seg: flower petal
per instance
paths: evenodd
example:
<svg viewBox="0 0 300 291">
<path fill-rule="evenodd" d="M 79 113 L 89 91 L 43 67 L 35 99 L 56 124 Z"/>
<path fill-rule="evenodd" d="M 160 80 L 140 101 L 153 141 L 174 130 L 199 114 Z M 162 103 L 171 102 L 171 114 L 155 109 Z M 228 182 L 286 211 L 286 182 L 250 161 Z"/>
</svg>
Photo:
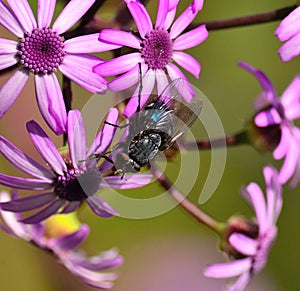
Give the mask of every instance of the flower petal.
<svg viewBox="0 0 300 291">
<path fill-rule="evenodd" d="M 17 46 L 18 44 L 19 43 L 13 40 L 6 39 L 0 38 L 0 54 L 8 54 L 17 53 L 18 51 Z"/>
<path fill-rule="evenodd" d="M 38 3 L 38 17 L 37 15 L 38 21 L 38 27 L 41 28 L 45 28 L 49 27 L 54 13 L 56 2 L 56 0 L 39 0 Z"/>
<path fill-rule="evenodd" d="M 300 54 L 300 33 L 298 33 L 284 44 L 281 47 L 278 51 L 278 53 L 280 57 L 283 62 L 287 62 L 289 61 Z"/>
<path fill-rule="evenodd" d="M 88 151 L 87 156 L 88 157 L 94 154 L 101 154 L 105 153 L 109 146 L 110 146 L 117 128 L 111 125 L 112 124 L 118 125 L 118 120 L 119 114 L 117 109 L 112 107 L 109 111 L 108 116 L 107 114 L 106 122 L 111 123 L 109 124 L 108 124 L 104 124 L 101 130 L 96 137 Z"/>
<path fill-rule="evenodd" d="M 258 242 L 255 240 L 243 234 L 239 233 L 232 233 L 234 234 L 230 235 L 229 240 L 230 243 L 237 251 L 246 256 L 254 256 L 257 252 Z"/>
<path fill-rule="evenodd" d="M 133 34 L 128 32 L 114 29 L 105 29 L 100 31 L 99 36 L 99 41 L 101 45 L 106 46 L 116 46 L 116 48 L 123 46 L 127 46 L 132 48 L 139 49 L 141 48 L 141 40 Z"/>
<path fill-rule="evenodd" d="M 300 32 L 300 25 L 299 21 L 300 15 L 300 7 L 299 7 L 294 10 L 286 17 L 283 19 L 278 27 L 275 32 L 275 34 L 278 38 L 281 41 L 285 41 L 289 39 Z"/>
<path fill-rule="evenodd" d="M 256 115 L 254 119 L 255 124 L 259 127 L 264 127 L 281 124 L 282 120 L 278 112 L 275 108 L 271 108 L 260 112 L 257 114 Z"/>
<path fill-rule="evenodd" d="M 171 39 L 175 39 L 177 36 L 181 34 L 181 32 L 185 30 L 187 26 L 191 23 L 196 16 L 198 12 L 198 11 L 195 10 L 192 5 L 189 5 L 185 11 L 179 16 L 172 26 L 170 31 L 170 35 Z"/>
<path fill-rule="evenodd" d="M 0 151 L 3 156 L 13 165 L 17 168 L 26 173 L 42 180 L 49 181 L 47 182 L 51 183 L 55 177 L 52 171 L 49 170 L 28 156 L 26 154 L 16 147 L 6 139 L 0 136 Z"/>
<path fill-rule="evenodd" d="M 250 280 L 251 276 L 250 272 L 245 272 L 247 273 L 242 274 L 236 281 L 235 283 L 228 287 L 227 291 L 238 291 L 245 290 L 246 287 Z"/>
<path fill-rule="evenodd" d="M 23 212 L 33 210 L 40 207 L 45 205 L 56 199 L 56 195 L 52 192 L 48 193 L 45 193 L 37 195 L 21 198 L 12 200 L 4 203 L 0 203 L 1 210 L 2 209 L 7 211 L 18 212 Z"/>
<path fill-rule="evenodd" d="M 72 163 L 74 167 L 74 168 L 78 169 L 78 162 L 86 159 L 86 137 L 84 125 L 83 120 L 81 114 L 79 110 L 71 110 L 68 115 L 67 129 L 68 137 L 68 143 L 69 151 Z"/>
<path fill-rule="evenodd" d="M 89 91 L 93 93 L 101 94 L 105 93 L 107 88 L 105 79 L 98 75 L 93 72 L 93 67 L 97 64 L 103 60 L 96 57 L 83 54 L 82 55 L 76 54 L 67 54 L 64 59 L 63 63 L 61 64 L 59 68 L 64 75 L 65 75 L 80 86 Z"/>
<path fill-rule="evenodd" d="M 59 175 L 64 175 L 64 170 L 66 173 L 67 169 L 65 162 L 56 147 L 52 141 L 39 125 L 34 121 L 29 121 L 26 125 L 27 130 L 34 145 L 37 150 L 46 162 L 49 164 L 53 171 Z"/>
<path fill-rule="evenodd" d="M 139 85 L 136 89 L 133 95 L 127 104 L 124 110 L 123 115 L 128 118 L 135 114 L 137 111 L 139 103 L 139 97 L 140 99 L 140 108 L 142 108 L 148 99 L 148 98 L 152 92 L 155 82 L 155 74 L 153 70 L 148 70 L 144 76 L 142 80 L 142 84 Z M 140 96 L 138 96 L 139 94 L 140 86 L 142 86 L 142 91 Z"/>
<path fill-rule="evenodd" d="M 18 189 L 31 190 L 47 190 L 52 188 L 53 187 L 52 183 L 49 183 L 48 181 L 37 179 L 33 179 L 18 177 L 11 176 L 3 174 L 0 173 L 0 184 L 1 184 L 5 186 Z"/>
<path fill-rule="evenodd" d="M 107 218 L 111 217 L 115 215 L 118 215 L 118 212 L 115 210 L 106 202 L 98 196 L 95 194 L 91 196 L 89 196 L 86 200 L 86 201 L 92 210 L 95 214 L 102 217 Z"/>
<path fill-rule="evenodd" d="M 199 74 L 201 69 L 201 65 L 200 64 L 195 58 L 190 55 L 183 52 L 175 51 L 172 56 L 172 57 L 179 65 L 192 74 L 197 78 L 199 78 Z"/>
<path fill-rule="evenodd" d="M 185 82 L 183 83 L 187 86 L 182 87 L 182 86 L 177 87 L 178 91 L 181 93 L 185 100 L 185 101 L 190 102 L 193 97 L 195 96 L 195 92 L 193 88 L 190 84 L 188 80 L 184 74 L 179 70 L 177 66 L 171 63 L 169 63 L 166 67 L 168 74 L 170 77 L 172 81 L 173 81 L 179 78 L 184 80 Z M 182 84 L 182 82 L 179 83 Z"/>
<path fill-rule="evenodd" d="M 296 119 L 300 117 L 300 76 L 296 76 L 288 87 L 284 92 L 281 97 L 281 103 L 284 107 L 284 112 L 287 118 L 290 120 Z"/>
<path fill-rule="evenodd" d="M 169 11 L 169 0 L 159 0 L 158 3 L 157 15 L 156 18 L 155 29 L 164 29 L 164 23 L 166 19 L 166 17 Z"/>
<path fill-rule="evenodd" d="M 80 201 L 74 201 L 67 203 L 67 204 L 63 209 L 63 210 L 59 212 L 62 214 L 66 214 L 71 213 L 76 211 L 80 205 Z"/>
<path fill-rule="evenodd" d="M 183 50 L 194 47 L 198 45 L 204 41 L 208 36 L 208 32 L 205 25 L 201 25 L 201 26 L 183 34 L 174 40 L 173 45 L 173 49 L 176 50 Z"/>
<path fill-rule="evenodd" d="M 251 266 L 251 258 L 246 258 L 244 259 L 238 260 L 226 263 L 220 264 L 216 264 L 208 266 L 203 272 L 205 276 L 213 278 L 229 278 L 240 275 L 249 270 L 250 270 Z"/>
<path fill-rule="evenodd" d="M 18 70 L 17 70 L 15 74 L 0 88 L 0 118 L 4 117 L 3 116 L 8 110 L 12 105 L 22 90 L 29 76 L 29 74 L 23 70 L 22 69 Z"/>
<path fill-rule="evenodd" d="M 137 27 L 142 38 L 146 38 L 145 37 L 153 28 L 151 19 L 146 9 L 140 2 L 130 1 L 127 5 L 128 8 L 132 16 Z"/>
<path fill-rule="evenodd" d="M 37 213 L 24 219 L 20 220 L 19 221 L 19 222 L 27 224 L 35 224 L 39 223 L 49 217 L 57 213 L 60 208 L 62 207 L 65 202 L 65 201 L 61 199 L 58 199 L 54 201 L 48 206 L 47 206 L 43 209 Z"/>
<path fill-rule="evenodd" d="M 64 49 L 69 53 L 92 53 L 108 51 L 122 47 L 119 45 L 109 43 L 105 43 L 98 40 L 99 36 L 99 33 L 95 33 L 93 34 L 85 35 L 77 37 L 72 38 L 64 42 Z"/>
<path fill-rule="evenodd" d="M 134 67 L 139 63 L 143 61 L 141 56 L 140 53 L 136 52 L 137 53 L 132 53 L 121 56 L 99 64 L 94 67 L 93 71 L 103 77 L 107 77 L 116 75 L 121 74 L 130 70 Z"/>
<path fill-rule="evenodd" d="M 16 57 L 15 53 L 11 53 L 13 54 L 6 54 L 0 55 L 0 70 L 2 70 L 10 67 L 18 63 L 18 61 Z"/>
<path fill-rule="evenodd" d="M 19 21 L 25 32 L 32 32 L 36 27 L 37 29 L 37 24 L 34 15 L 30 6 L 28 2 L 28 0 L 7 0 L 7 1 L 11 8 L 14 14 L 17 18 Z"/>
<path fill-rule="evenodd" d="M 64 8 L 53 24 L 53 30 L 59 34 L 63 33 L 73 26 L 77 21 L 81 19 L 81 18 L 93 4 L 94 4 L 95 0 L 71 0 Z"/>
<path fill-rule="evenodd" d="M 102 187 L 117 189 L 126 189 L 142 187 L 150 183 L 151 181 L 152 175 L 150 174 L 135 174 L 131 175 L 126 175 L 122 180 L 120 176 L 109 176 L 104 178 L 104 183 L 101 184 Z"/>
<path fill-rule="evenodd" d="M 19 22 L 11 11 L 3 2 L 4 1 L 0 1 L 0 24 L 1 24 L 7 29 L 18 37 L 20 38 L 24 36 L 23 28 L 22 27 Z"/>
<path fill-rule="evenodd" d="M 63 134 L 66 130 L 66 123 L 67 117 L 66 110 L 62 93 L 61 89 L 56 76 L 52 73 L 43 75 L 35 74 L 35 84 L 36 96 L 39 108 L 43 117 L 50 128 L 58 135 Z"/>
</svg>

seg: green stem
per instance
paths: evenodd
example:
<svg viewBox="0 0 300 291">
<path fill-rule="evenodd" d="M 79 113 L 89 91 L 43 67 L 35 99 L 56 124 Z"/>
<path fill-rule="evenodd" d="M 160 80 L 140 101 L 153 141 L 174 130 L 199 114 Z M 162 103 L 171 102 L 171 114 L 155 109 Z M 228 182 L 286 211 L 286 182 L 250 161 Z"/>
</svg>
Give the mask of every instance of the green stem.
<svg viewBox="0 0 300 291">
<path fill-rule="evenodd" d="M 201 223 L 217 233 L 220 234 L 223 228 L 223 224 L 217 221 L 203 211 L 195 204 L 182 194 L 172 183 L 161 171 L 154 166 L 151 166 L 151 171 L 153 175 L 165 190 L 167 190 L 170 195 L 181 207 L 183 209 Z"/>
</svg>

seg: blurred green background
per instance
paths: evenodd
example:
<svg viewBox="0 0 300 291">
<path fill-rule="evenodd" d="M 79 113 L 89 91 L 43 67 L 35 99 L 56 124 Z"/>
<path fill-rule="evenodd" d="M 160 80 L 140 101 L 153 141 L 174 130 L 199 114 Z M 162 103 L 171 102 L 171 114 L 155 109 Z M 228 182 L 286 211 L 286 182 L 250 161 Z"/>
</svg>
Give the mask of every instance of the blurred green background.
<svg viewBox="0 0 300 291">
<path fill-rule="evenodd" d="M 85 206 L 79 213 L 80 220 L 91 226 L 91 234 L 83 246 L 89 255 L 114 247 L 118 248 L 125 259 L 125 264 L 117 270 L 121 277 L 115 283 L 114 291 L 175 291 L 222 290 L 225 281 L 219 281 L 203 278 L 202 271 L 206 264 L 226 261 L 217 249 L 217 241 L 214 234 L 196 222 L 178 207 L 158 217 L 141 220 L 118 218 L 106 220 L 97 217 Z M 296 75 L 300 73 L 300 57 L 288 63 L 282 63 L 277 54 L 280 44 L 273 34 L 279 22 L 272 23 L 210 32 L 208 39 L 197 48 L 188 51 L 200 61 L 202 68 L 199 81 L 188 75 L 191 82 L 205 93 L 217 111 L 227 134 L 238 131 L 253 112 L 252 103 L 260 91 L 257 81 L 248 73 L 238 67 L 237 62 L 242 60 L 265 71 L 274 84 L 280 95 Z M 42 291 L 73 290 L 93 290 L 75 278 L 51 257 L 40 250 L 0 232 L 0 268 L 1 290 L 10 291 L 21 290 Z M 297 248 L 300 244 L 300 237 L 298 224 L 300 220 L 300 198 L 299 187 L 293 191 L 284 187 L 284 204 L 278 225 L 279 229 L 278 238 L 271 252 L 267 267 L 252 283 L 248 290 L 300 290 L 300 256 Z M 237 212 L 251 217 L 252 213 L 239 194 L 239 190 L 242 185 L 255 181 L 264 187 L 262 168 L 267 164 L 281 166 L 280 162 L 274 162 L 270 153 L 262 154 L 249 147 L 244 147 L 228 148 L 225 172 L 215 194 L 201 207 L 221 222 Z M 33 148 L 25 131 L 25 122 L 33 118 L 46 127 L 38 112 L 34 96 L 33 81 L 31 77 L 21 95 L 11 109 L 0 122 L 1 134 L 34 157 L 38 157 Z M 233 0 L 223 1 L 211 0 L 204 3 L 204 7 L 197 17 L 197 21 L 202 22 L 263 12 L 292 5 L 293 1 L 274 0 L 270 1 L 243 1 Z M 210 152 L 200 152 L 201 163 L 199 179 L 189 195 L 190 199 L 196 202 L 206 177 L 210 163 Z M 74 85 L 74 108 L 82 108 L 92 94 Z M 124 193 L 137 199 L 142 192 L 143 197 L 154 196 L 159 188 L 155 183 L 142 189 Z M 107 7 L 99 16 L 109 18 L 118 1 L 107 1 Z M 168 165 L 168 175 L 172 177 L 179 163 L 175 160 Z M 13 168 L 8 166 L 1 160 L 1 170 L 8 174 L 14 174 Z M 157 1 L 150 1 L 148 7 L 154 17 L 156 11 Z M 192 162 L 193 156 L 199 153 L 188 151 L 182 157 Z M 1 37 L 15 39 L 12 35 L 1 29 Z M 11 72 L 1 77 L 1 85 L 11 76 Z M 190 1 L 181 1 L 179 11 L 183 10 Z M 204 136 L 206 132 L 196 130 L 195 135 L 200 138 Z M 59 147 L 62 141 L 51 134 Z M 109 58 L 110 54 L 104 54 L 102 58 Z M 35 7 L 37 1 L 31 1 Z"/>
</svg>

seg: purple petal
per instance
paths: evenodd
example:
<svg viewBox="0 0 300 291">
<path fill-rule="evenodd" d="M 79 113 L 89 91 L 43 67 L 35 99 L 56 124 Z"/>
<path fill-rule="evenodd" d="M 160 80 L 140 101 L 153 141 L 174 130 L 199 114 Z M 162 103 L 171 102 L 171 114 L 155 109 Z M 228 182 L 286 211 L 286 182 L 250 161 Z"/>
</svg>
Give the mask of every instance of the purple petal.
<svg viewBox="0 0 300 291">
<path fill-rule="evenodd" d="M 300 7 L 299 7 L 294 10 L 286 17 L 283 19 L 278 27 L 275 32 L 275 34 L 278 38 L 281 41 L 285 41 L 289 39 L 300 32 L 300 25 L 299 21 L 300 17 Z"/>
<path fill-rule="evenodd" d="M 246 287 L 250 280 L 251 276 L 250 272 L 246 272 L 239 277 L 234 284 L 228 287 L 227 291 L 238 291 L 245 290 Z"/>
<path fill-rule="evenodd" d="M 178 79 L 182 79 L 185 81 L 184 84 L 187 85 L 183 87 L 181 86 L 177 88 L 187 102 L 190 102 L 193 97 L 195 96 L 195 92 L 185 75 L 179 70 L 177 66 L 171 63 L 169 63 L 166 67 L 168 73 L 172 81 Z"/>
<path fill-rule="evenodd" d="M 95 1 L 96 0 L 72 0 L 65 6 L 63 10 L 60 14 L 55 21 L 53 25 L 53 30 L 59 34 L 63 33 L 73 26 L 77 21 L 81 19 L 88 9 L 92 6 Z"/>
<path fill-rule="evenodd" d="M 258 127 L 264 127 L 281 124 L 282 120 L 278 112 L 275 108 L 271 108 L 260 112 L 256 115 L 254 119 L 255 123 Z"/>
<path fill-rule="evenodd" d="M 79 110 L 71 110 L 68 115 L 67 129 L 68 137 L 68 144 L 71 160 L 74 167 L 74 168 L 78 168 L 78 162 L 83 160 L 86 159 L 86 138 L 84 125 L 83 120 L 81 114 Z"/>
<path fill-rule="evenodd" d="M 62 73 L 80 86 L 89 91 L 93 93 L 101 94 L 105 93 L 107 88 L 105 79 L 98 75 L 93 72 L 93 67 L 97 64 L 103 60 L 96 57 L 83 54 L 79 55 L 80 54 L 67 54 L 64 58 L 63 62 L 59 67 Z"/>
<path fill-rule="evenodd" d="M 37 179 L 33 179 L 18 177 L 10 176 L 3 174 L 0 173 L 0 184 L 4 185 L 5 186 L 18 189 L 31 190 L 47 190 L 52 188 L 53 187 L 52 183 L 50 183 L 44 180 Z"/>
<path fill-rule="evenodd" d="M 109 176 L 104 178 L 104 183 L 101 184 L 102 187 L 117 189 L 126 189 L 143 187 L 151 182 L 152 175 L 150 174 L 135 174 L 133 175 L 126 175 L 122 180 L 120 176 Z"/>
<path fill-rule="evenodd" d="M 298 33 L 284 44 L 281 47 L 278 52 L 279 55 L 282 61 L 287 62 L 289 61 L 300 54 L 300 33 Z"/>
<path fill-rule="evenodd" d="M 6 39 L 0 38 L 0 54 L 8 54 L 17 53 L 18 51 L 17 46 L 18 44 L 19 43 L 13 40 Z"/>
<path fill-rule="evenodd" d="M 173 60 L 175 60 L 179 65 L 192 74 L 197 78 L 199 78 L 199 74 L 201 69 L 200 63 L 193 57 L 183 52 L 179 52 L 175 51 L 172 56 Z"/>
<path fill-rule="evenodd" d="M 173 49 L 176 50 L 183 50 L 194 47 L 203 42 L 208 36 L 208 32 L 205 25 L 201 25 L 201 26 L 183 34 L 174 40 L 173 45 Z"/>
<path fill-rule="evenodd" d="M 86 201 L 92 210 L 95 214 L 104 218 L 108 218 L 118 214 L 119 213 L 115 210 L 106 202 L 98 196 L 95 194 L 91 196 L 89 196 L 86 200 Z"/>
<path fill-rule="evenodd" d="M 119 114 L 117 109 L 115 108 L 111 108 L 107 116 L 106 120 L 109 124 L 104 124 L 101 130 L 96 137 L 88 151 L 87 156 L 90 156 L 94 154 L 101 154 L 105 153 L 109 146 L 110 146 L 116 130 L 117 128 L 113 126 L 109 125 L 112 124 L 118 124 L 118 120 Z"/>
<path fill-rule="evenodd" d="M 16 71 L 16 72 L 0 89 L 0 118 L 4 117 L 3 116 L 8 110 L 12 105 L 22 90 L 26 83 L 29 76 L 29 74 L 22 69 L 20 69 Z"/>
<path fill-rule="evenodd" d="M 216 264 L 208 266 L 203 272 L 205 276 L 213 278 L 229 278 L 243 274 L 245 272 L 249 271 L 251 267 L 251 258 L 247 258 L 239 260 L 221 264 Z"/>
<path fill-rule="evenodd" d="M 197 10 L 196 12 L 192 5 L 189 5 L 185 11 L 179 16 L 172 26 L 170 31 L 170 35 L 171 39 L 175 39 L 177 36 L 181 34 L 181 32 L 185 30 L 187 26 L 191 23 L 196 16 L 198 12 Z"/>
<path fill-rule="evenodd" d="M 2 70 L 12 66 L 16 64 L 17 62 L 18 64 L 18 61 L 16 57 L 15 53 L 10 54 L 0 55 L 0 70 Z"/>
<path fill-rule="evenodd" d="M 234 234 L 230 235 L 229 240 L 230 243 L 237 251 L 246 256 L 253 256 L 257 253 L 258 243 L 257 241 L 243 234 L 239 233 L 232 233 Z"/>
<path fill-rule="evenodd" d="M 68 235 L 66 235 L 61 238 L 56 239 L 52 241 L 53 246 L 49 245 L 50 248 L 54 247 L 54 251 L 58 254 L 71 251 L 80 245 L 87 237 L 89 233 L 89 228 L 86 224 L 82 224 L 78 230 Z"/>
<path fill-rule="evenodd" d="M 50 128 L 58 135 L 63 134 L 66 130 L 66 123 L 67 117 L 66 110 L 62 93 L 61 89 L 56 76 L 52 73 L 43 75 L 35 74 L 35 84 L 36 96 L 39 108 L 43 117 Z"/>
<path fill-rule="evenodd" d="M 162 27 L 166 30 L 169 30 L 170 27 L 173 22 L 176 15 L 176 6 L 175 8 L 170 10 L 166 17 L 165 21 L 164 22 L 164 27 Z"/>
<path fill-rule="evenodd" d="M 276 108 L 278 105 L 277 95 L 273 85 L 266 75 L 261 71 L 254 68 L 248 64 L 243 62 L 239 62 L 239 66 L 243 68 L 249 72 L 256 77 L 261 86 L 265 92 L 266 95 L 270 103 Z"/>
<path fill-rule="evenodd" d="M 143 62 L 142 58 L 140 53 L 136 52 L 121 56 L 99 64 L 94 67 L 93 71 L 103 77 L 107 77 L 116 75 L 121 74 L 130 70 L 138 64 L 138 63 Z"/>
<path fill-rule="evenodd" d="M 60 213 L 62 214 L 66 214 L 71 213 L 76 211 L 80 205 L 80 201 L 71 201 L 73 202 L 68 202 L 67 204 Z"/>
<path fill-rule="evenodd" d="M 281 129 L 281 138 L 279 143 L 273 153 L 273 157 L 278 160 L 283 158 L 286 154 L 288 151 L 290 147 L 290 143 L 292 140 L 292 138 L 291 133 L 289 128 L 285 126 L 282 126 Z"/>
<path fill-rule="evenodd" d="M 24 36 L 23 28 L 22 27 L 14 15 L 11 11 L 3 2 L 4 1 L 0 1 L 0 12 L 1 10 L 0 17 L 0 24 L 1 24 L 7 29 L 18 37 L 20 38 Z"/>
<path fill-rule="evenodd" d="M 29 121 L 26 125 L 27 130 L 34 145 L 37 150 L 46 162 L 49 164 L 53 171 L 59 175 L 64 175 L 64 172 L 68 171 L 66 165 L 62 157 L 56 147 L 52 141 L 38 124 L 34 121 Z"/>
<path fill-rule="evenodd" d="M 198 12 L 199 11 L 203 8 L 204 0 L 194 0 L 192 4 L 191 4 L 193 9 Z"/>
<path fill-rule="evenodd" d="M 247 195 L 250 197 L 252 205 L 254 209 L 256 216 L 259 228 L 259 232 L 260 234 L 264 233 L 268 224 L 267 219 L 267 212 L 265 199 L 262 191 L 259 186 L 255 183 L 250 183 L 246 188 L 246 192 L 243 193 L 243 195 Z"/>
<path fill-rule="evenodd" d="M 158 95 L 160 95 L 167 86 L 169 83 L 168 79 L 164 71 L 159 69 L 158 68 L 155 72 L 156 76 L 156 80 L 157 90 Z"/>
<path fill-rule="evenodd" d="M 56 195 L 55 194 L 50 192 L 51 193 L 45 193 L 41 194 L 13 200 L 9 201 L 10 202 L 0 203 L 1 210 L 2 209 L 7 211 L 18 212 L 23 212 L 33 210 L 40 207 L 45 205 L 56 199 Z"/>
<path fill-rule="evenodd" d="M 38 17 L 37 15 L 38 21 L 38 27 L 41 28 L 45 28 L 49 27 L 54 13 L 56 2 L 56 0 L 39 0 L 38 3 Z"/>
<path fill-rule="evenodd" d="M 177 6 L 180 0 L 169 0 L 169 9 L 170 11 L 174 9 L 176 9 Z"/>
<path fill-rule="evenodd" d="M 145 37 L 153 28 L 151 19 L 145 7 L 139 2 L 137 2 L 131 1 L 131 2 L 127 4 L 127 6 L 132 16 L 137 27 L 142 38 L 146 38 Z"/>
<path fill-rule="evenodd" d="M 0 151 L 3 156 L 13 165 L 17 168 L 26 173 L 42 180 L 49 181 L 47 182 L 51 183 L 55 177 L 52 171 L 49 170 L 28 156 L 26 154 L 16 147 L 6 139 L 0 136 Z"/>
<path fill-rule="evenodd" d="M 50 205 L 46 207 L 39 212 L 33 215 L 18 221 L 27 224 L 35 224 L 40 222 L 57 213 L 60 208 L 62 207 L 65 202 L 65 201 L 61 199 L 56 199 L 58 200 L 53 201 Z"/>
<path fill-rule="evenodd" d="M 148 98 L 152 92 L 155 82 L 155 74 L 153 70 L 148 70 L 144 76 L 142 80 L 142 85 L 143 85 L 141 94 L 140 99 L 140 104 L 141 108 L 142 108 L 148 99 Z M 136 89 L 133 95 L 128 103 L 125 108 L 123 115 L 128 118 L 135 114 L 137 112 L 138 102 L 139 85 Z"/>
<path fill-rule="evenodd" d="M 284 111 L 286 116 L 289 120 L 293 120 L 299 118 L 300 116 L 300 76 L 296 76 L 288 87 L 284 92 L 282 95 L 281 99 L 281 103 L 284 107 Z"/>
<path fill-rule="evenodd" d="M 64 49 L 69 53 L 92 53 L 108 51 L 121 47 L 121 45 L 112 44 L 108 43 L 101 42 L 98 40 L 99 34 L 100 33 L 93 33 L 95 34 L 91 34 L 72 38 L 64 42 Z"/>
<path fill-rule="evenodd" d="M 23 28 L 25 32 L 32 32 L 36 27 L 37 29 L 37 24 L 34 15 L 30 6 L 28 2 L 28 0 L 7 0 L 7 1 Z"/>
<path fill-rule="evenodd" d="M 158 6 L 156 20 L 155 29 L 164 29 L 164 25 L 167 15 L 169 11 L 169 0 L 159 0 L 158 2 Z"/>
<path fill-rule="evenodd" d="M 131 47 L 136 49 L 140 49 L 141 47 L 141 40 L 137 37 L 131 33 L 119 30 L 113 29 L 105 29 L 99 32 L 99 41 L 101 45 L 106 46 L 106 45 L 111 46 L 116 46 L 116 48 L 123 46 L 126 46 Z"/>
</svg>

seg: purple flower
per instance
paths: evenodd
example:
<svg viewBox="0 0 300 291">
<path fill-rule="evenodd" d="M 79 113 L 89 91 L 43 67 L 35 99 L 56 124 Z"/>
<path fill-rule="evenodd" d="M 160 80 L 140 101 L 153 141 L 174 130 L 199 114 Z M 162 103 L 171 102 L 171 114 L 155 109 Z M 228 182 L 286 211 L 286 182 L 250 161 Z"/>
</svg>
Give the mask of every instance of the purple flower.
<svg viewBox="0 0 300 291">
<path fill-rule="evenodd" d="M 57 215 L 44 222 L 30 225 L 19 222 L 21 218 L 20 213 L 14 213 L 0 210 L 0 229 L 15 237 L 23 239 L 36 245 L 41 248 L 51 252 L 70 272 L 84 282 L 94 287 L 102 289 L 107 289 L 112 288 L 113 282 L 118 276 L 114 273 L 106 273 L 104 272 L 118 266 L 123 263 L 123 258 L 119 256 L 117 250 L 113 249 L 99 254 L 93 257 L 87 258 L 82 251 L 76 249 L 87 237 L 89 233 L 89 228 L 86 224 L 77 225 L 80 224 L 76 221 L 76 226 L 74 226 L 73 218 L 66 215 Z M 11 201 L 10 195 L 5 191 L 0 191 L 0 202 L 4 202 Z M 13 195 L 12 200 L 14 201 L 16 195 Z M 63 231 L 59 230 L 63 227 Z"/>
<path fill-rule="evenodd" d="M 279 50 L 278 53 L 282 61 L 286 62 L 289 61 L 300 54 L 300 6 L 294 10 L 286 17 L 282 20 L 275 32 L 275 34 L 281 42 L 286 41 Z"/>
<path fill-rule="evenodd" d="M 102 169 L 97 167 L 97 159 L 88 158 L 95 154 L 104 154 L 110 145 L 115 132 L 116 128 L 106 123 L 98 134 L 88 151 L 86 150 L 85 131 L 81 115 L 78 110 L 71 110 L 68 115 L 67 125 L 68 143 L 68 147 L 67 151 L 60 153 L 56 148 L 53 142 L 35 121 L 31 121 L 27 123 L 27 129 L 31 139 L 35 147 L 41 156 L 50 167 L 50 170 L 28 156 L 3 137 L 0 136 L 0 151 L 9 162 L 25 173 L 35 178 L 24 178 L 0 174 L 0 184 L 13 188 L 28 190 L 40 190 L 45 191 L 41 194 L 18 199 L 5 203 L 0 203 L 0 207 L 4 210 L 16 212 L 23 212 L 33 210 L 46 205 L 46 207 L 35 214 L 22 220 L 22 222 L 31 224 L 37 223 L 47 218 L 56 213 L 67 213 L 75 211 L 84 199 L 97 215 L 104 217 L 109 217 L 118 214 L 111 206 L 100 198 L 96 193 L 102 187 L 106 187 L 122 189 L 138 187 L 142 186 L 150 182 L 151 175 L 129 175 L 122 181 L 119 176 L 108 176 L 103 178 L 101 174 Z M 117 124 L 118 116 L 117 109 L 112 108 L 108 114 L 107 121 L 113 124 Z"/>
<path fill-rule="evenodd" d="M 264 167 L 264 174 L 266 185 L 266 200 L 260 187 L 255 183 L 250 183 L 242 192 L 245 198 L 253 208 L 255 212 L 258 229 L 258 234 L 254 236 L 251 234 L 247 235 L 240 232 L 233 232 L 229 237 L 229 244 L 240 254 L 239 259 L 234 260 L 227 263 L 216 264 L 207 267 L 204 272 L 204 276 L 215 278 L 230 278 L 238 276 L 238 278 L 233 285 L 229 286 L 227 290 L 234 291 L 241 291 L 245 289 L 252 277 L 263 269 L 267 262 L 268 255 L 277 235 L 277 230 L 276 223 L 282 207 L 281 186 L 278 179 L 276 170 L 270 167 Z"/>
<path fill-rule="evenodd" d="M 207 38 L 208 32 L 204 24 L 194 29 L 181 35 L 181 34 L 197 15 L 198 11 L 202 9 L 203 1 L 196 0 L 173 22 L 176 12 L 176 7 L 179 1 L 159 0 L 158 7 L 155 26 L 154 27 L 146 8 L 138 1 L 134 1 L 126 0 L 127 6 L 136 24 L 139 33 L 139 37 L 132 33 L 113 29 L 105 29 L 101 31 L 99 37 L 100 43 L 104 43 L 123 46 L 128 46 L 136 51 L 99 64 L 94 69 L 95 72 L 104 77 L 112 76 L 121 74 L 122 75 L 109 82 L 108 89 L 112 91 L 121 91 L 137 83 L 139 79 L 139 62 L 141 65 L 141 71 L 143 78 L 143 84 L 141 106 L 145 103 L 153 88 L 156 82 L 159 95 L 168 83 L 168 75 L 172 80 L 180 78 L 185 80 L 189 87 L 183 94 L 189 102 L 195 93 L 193 89 L 188 82 L 185 76 L 173 61 L 178 63 L 182 67 L 198 78 L 201 67 L 197 60 L 191 56 L 181 51 L 195 46 L 201 43 Z M 137 90 L 124 110 L 124 116 L 129 117 L 136 112 L 137 105 Z"/>
<path fill-rule="evenodd" d="M 0 70 L 19 64 L 21 66 L 13 76 L 0 88 L 0 118 L 4 115 L 19 95 L 29 77 L 30 71 L 34 74 L 37 103 L 44 118 L 51 129 L 57 134 L 65 133 L 67 115 L 59 82 L 54 72 L 58 69 L 65 75 L 80 86 L 93 93 L 103 93 L 107 88 L 105 80 L 100 76 L 92 72 L 92 68 L 102 60 L 86 53 L 99 52 L 114 49 L 118 46 L 98 42 L 98 34 L 85 35 L 64 41 L 60 35 L 70 28 L 79 20 L 96 0 L 89 0 L 84 1 L 76 0 L 71 0 L 53 23 L 52 28 L 49 27 L 54 13 L 56 0 L 38 0 L 37 23 L 27 0 L 9 0 L 10 9 L 0 0 L 0 23 L 11 32 L 18 37 L 19 41 L 0 39 Z"/>
<path fill-rule="evenodd" d="M 276 126 L 280 127 L 281 136 L 279 137 L 275 137 L 276 141 L 279 138 L 279 142 L 273 153 L 273 157 L 276 159 L 280 159 L 285 158 L 279 174 L 279 180 L 281 183 L 285 183 L 293 176 L 294 176 L 291 183 L 292 186 L 296 186 L 300 178 L 300 130 L 294 125 L 292 121 L 300 117 L 300 76 L 295 77 L 292 82 L 279 99 L 271 82 L 263 72 L 255 69 L 249 65 L 244 63 L 240 63 L 241 66 L 256 77 L 263 89 L 263 94 L 260 95 L 255 104 L 255 107 L 257 111 L 254 121 L 257 127 L 262 128 L 270 129 Z"/>
</svg>

